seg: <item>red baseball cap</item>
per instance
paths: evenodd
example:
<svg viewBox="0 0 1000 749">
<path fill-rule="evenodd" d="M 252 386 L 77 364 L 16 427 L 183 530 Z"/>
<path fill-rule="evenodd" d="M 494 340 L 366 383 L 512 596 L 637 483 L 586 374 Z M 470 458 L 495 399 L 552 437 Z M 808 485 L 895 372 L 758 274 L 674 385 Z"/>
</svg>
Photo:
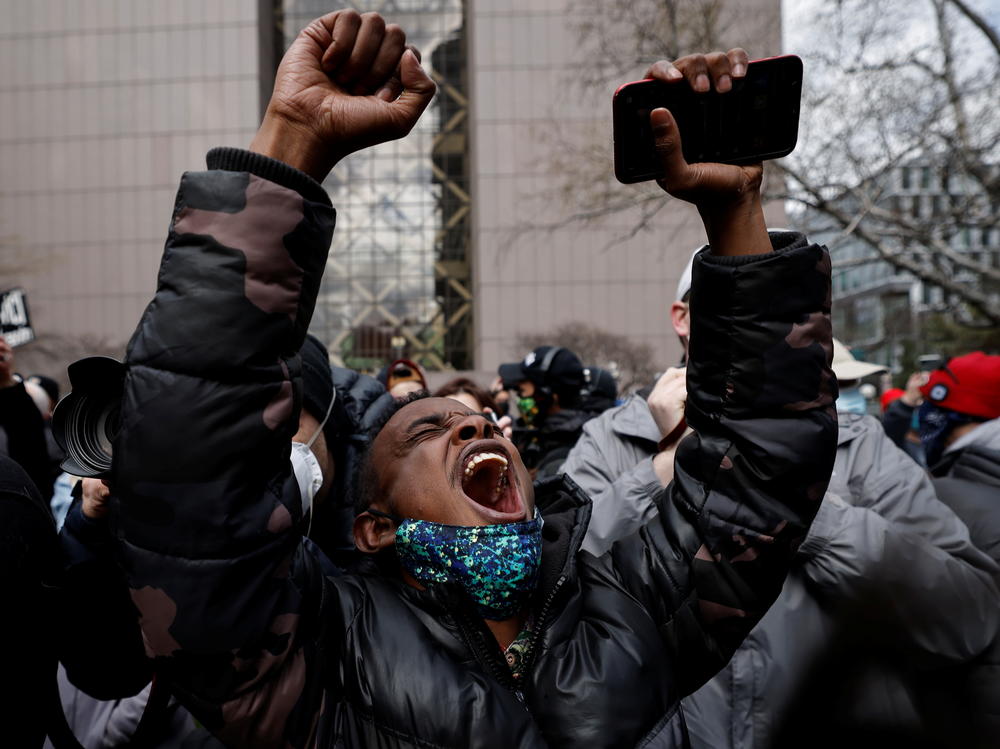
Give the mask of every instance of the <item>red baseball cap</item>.
<svg viewBox="0 0 1000 749">
<path fill-rule="evenodd" d="M 921 391 L 927 400 L 942 408 L 985 419 L 1000 418 L 1000 356 L 975 352 L 949 360 L 942 368 L 933 371 Z"/>
</svg>

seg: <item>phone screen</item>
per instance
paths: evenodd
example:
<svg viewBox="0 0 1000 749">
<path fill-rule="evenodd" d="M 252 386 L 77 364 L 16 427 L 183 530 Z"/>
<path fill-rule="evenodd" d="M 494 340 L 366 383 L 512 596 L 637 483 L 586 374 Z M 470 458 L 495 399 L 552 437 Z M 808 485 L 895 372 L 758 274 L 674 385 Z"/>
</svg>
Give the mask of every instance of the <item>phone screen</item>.
<svg viewBox="0 0 1000 749">
<path fill-rule="evenodd" d="M 797 56 L 784 56 L 749 63 L 745 78 L 734 79 L 732 91 L 723 94 L 694 92 L 685 81 L 670 83 L 648 80 L 627 84 L 616 92 L 614 100 L 615 170 L 619 181 L 629 183 L 657 178 L 660 174 L 649 118 L 652 109 L 664 107 L 671 111 L 680 129 L 684 157 L 689 162 L 753 163 L 765 159 L 783 157 L 794 149 L 797 136 L 802 77 L 802 62 Z"/>
</svg>

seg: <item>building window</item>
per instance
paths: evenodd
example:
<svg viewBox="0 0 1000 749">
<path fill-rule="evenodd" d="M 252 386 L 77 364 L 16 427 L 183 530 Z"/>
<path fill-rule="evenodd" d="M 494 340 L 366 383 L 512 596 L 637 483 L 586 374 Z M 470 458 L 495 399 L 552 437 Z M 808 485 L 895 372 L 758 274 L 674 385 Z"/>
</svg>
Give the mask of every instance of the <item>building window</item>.
<svg viewBox="0 0 1000 749">
<path fill-rule="evenodd" d="M 921 167 L 920 187 L 925 190 L 929 189 L 931 182 L 931 169 L 929 166 Z"/>
<path fill-rule="evenodd" d="M 912 196 L 911 213 L 913 218 L 920 218 L 921 214 L 921 196 L 917 195 Z"/>
<path fill-rule="evenodd" d="M 901 177 L 901 186 L 903 190 L 909 190 L 911 186 L 910 169 L 909 167 L 901 167 L 900 171 Z"/>
<path fill-rule="evenodd" d="M 405 2 L 368 4 L 386 11 L 398 8 L 392 17 L 405 27 L 408 39 L 422 51 L 424 65 L 438 83 L 438 94 L 409 137 L 355 153 L 343 161 L 324 184 L 338 210 L 338 224 L 311 329 L 328 346 L 336 363 L 371 372 L 392 358 L 409 357 L 431 370 L 473 368 L 473 300 L 471 289 L 470 188 L 468 154 L 468 80 L 463 0 L 409 0 Z M 316 0 L 275 0 L 286 46 L 307 22 L 329 10 L 330 4 Z"/>
</svg>

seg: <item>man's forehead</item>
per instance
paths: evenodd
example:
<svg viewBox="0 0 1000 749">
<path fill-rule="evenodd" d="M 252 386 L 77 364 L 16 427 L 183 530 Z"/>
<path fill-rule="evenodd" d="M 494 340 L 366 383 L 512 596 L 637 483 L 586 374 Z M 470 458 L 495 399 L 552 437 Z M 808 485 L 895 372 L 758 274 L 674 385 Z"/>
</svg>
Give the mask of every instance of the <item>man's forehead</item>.
<svg viewBox="0 0 1000 749">
<path fill-rule="evenodd" d="M 388 433 L 389 436 L 402 434 L 413 422 L 427 417 L 438 416 L 445 417 L 456 414 L 461 415 L 477 413 L 460 402 L 450 398 L 421 398 L 404 406 L 391 417 L 382 431 L 382 434 Z"/>
</svg>

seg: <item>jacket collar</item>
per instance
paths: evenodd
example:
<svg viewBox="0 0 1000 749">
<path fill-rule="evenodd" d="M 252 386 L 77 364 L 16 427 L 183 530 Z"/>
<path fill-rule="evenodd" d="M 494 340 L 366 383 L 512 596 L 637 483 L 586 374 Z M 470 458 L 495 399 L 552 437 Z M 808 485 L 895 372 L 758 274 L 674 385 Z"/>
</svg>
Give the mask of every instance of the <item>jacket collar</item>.
<svg viewBox="0 0 1000 749">
<path fill-rule="evenodd" d="M 593 413 L 581 411 L 576 409 L 563 409 L 553 414 L 549 415 L 540 423 L 539 430 L 544 434 L 565 434 L 575 437 L 586 422 L 595 417 Z"/>
<path fill-rule="evenodd" d="M 868 431 L 875 422 L 874 417 L 860 414 L 837 412 L 838 428 L 838 439 L 837 444 L 838 448 L 858 438 Z"/>
<path fill-rule="evenodd" d="M 638 395 L 632 395 L 623 405 L 605 412 L 606 416 L 597 418 L 610 418 L 611 426 L 615 433 L 626 438 L 639 439 L 656 444 L 660 441 L 661 437 L 660 431 L 653 418 L 646 400 Z"/>
<path fill-rule="evenodd" d="M 1000 451 L 1000 418 L 984 422 L 958 439 L 946 448 L 945 454 L 964 450 L 969 447 L 974 446 L 986 449 Z"/>
<path fill-rule="evenodd" d="M 584 539 L 591 515 L 591 501 L 579 486 L 566 475 L 560 474 L 535 483 L 535 502 L 544 520 L 542 532 L 542 557 L 536 597 L 542 598 L 553 588 L 560 577 L 573 578 L 576 572 L 576 557 Z"/>
</svg>

